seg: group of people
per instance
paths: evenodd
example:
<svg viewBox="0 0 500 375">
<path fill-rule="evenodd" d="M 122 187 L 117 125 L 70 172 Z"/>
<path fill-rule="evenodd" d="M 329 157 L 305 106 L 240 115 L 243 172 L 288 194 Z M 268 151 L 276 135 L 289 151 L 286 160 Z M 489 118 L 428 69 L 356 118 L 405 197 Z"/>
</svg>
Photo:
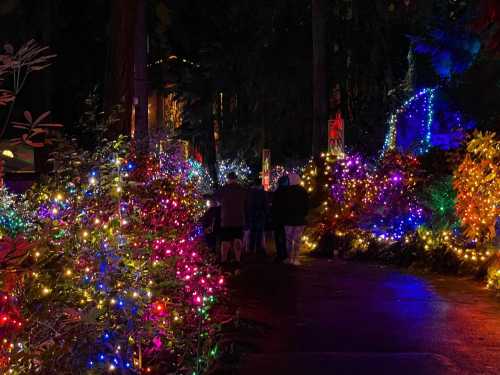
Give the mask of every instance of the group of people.
<svg viewBox="0 0 500 375">
<path fill-rule="evenodd" d="M 270 230 L 274 231 L 274 239 L 276 250 L 276 262 L 282 262 L 295 265 L 300 265 L 299 254 L 302 234 L 305 227 L 309 204 L 307 191 L 300 185 L 300 177 L 293 173 L 279 178 L 276 191 L 269 193 L 264 190 L 259 178 L 252 187 L 247 188 L 240 184 L 235 173 L 231 171 L 227 176 L 227 183 L 212 196 L 212 206 L 205 218 L 206 238 L 214 249 L 220 243 L 220 257 L 221 263 L 227 263 L 231 249 L 234 253 L 234 259 L 239 265 L 244 250 L 255 253 L 261 256 L 266 256 L 264 233 Z"/>
</svg>

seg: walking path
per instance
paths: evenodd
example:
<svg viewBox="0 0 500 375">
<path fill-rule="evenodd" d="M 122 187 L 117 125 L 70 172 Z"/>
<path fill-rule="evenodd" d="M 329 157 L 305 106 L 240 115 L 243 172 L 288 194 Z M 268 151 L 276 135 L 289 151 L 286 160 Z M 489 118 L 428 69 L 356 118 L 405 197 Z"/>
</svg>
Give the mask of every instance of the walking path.
<svg viewBox="0 0 500 375">
<path fill-rule="evenodd" d="M 467 280 L 448 277 L 428 277 L 416 276 L 387 266 L 333 260 L 304 258 L 302 267 L 295 267 L 264 263 L 247 265 L 231 285 L 237 290 L 235 300 L 240 308 L 240 318 L 261 323 L 264 328 L 258 337 L 242 337 L 254 345 L 255 351 L 244 355 L 236 373 L 244 375 L 287 374 L 305 374 L 310 375 L 339 374 L 500 374 L 500 301 L 479 285 Z"/>
</svg>

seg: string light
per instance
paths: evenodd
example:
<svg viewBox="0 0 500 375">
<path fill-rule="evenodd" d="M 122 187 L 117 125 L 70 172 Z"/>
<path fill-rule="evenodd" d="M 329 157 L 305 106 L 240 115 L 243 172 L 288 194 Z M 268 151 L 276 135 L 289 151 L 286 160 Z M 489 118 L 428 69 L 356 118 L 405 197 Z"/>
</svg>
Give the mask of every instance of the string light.
<svg viewBox="0 0 500 375">
<path fill-rule="evenodd" d="M 499 251 L 482 246 L 477 236 L 471 236 L 468 242 L 456 231 L 449 229 L 450 222 L 443 221 L 439 222 L 440 227 L 432 229 L 423 225 L 436 220 L 422 207 L 417 190 L 417 182 L 421 177 L 419 163 L 416 157 L 395 152 L 387 152 L 375 165 L 370 165 L 358 155 L 345 155 L 341 158 L 325 153 L 319 158 L 310 161 L 305 170 L 303 177 L 303 186 L 313 193 L 311 198 L 321 203 L 315 211 L 314 223 L 307 228 L 302 240 L 304 248 L 311 251 L 317 249 L 320 242 L 326 236 L 332 236 L 351 250 L 365 252 L 372 246 L 376 248 L 386 248 L 396 242 L 400 242 L 404 249 L 419 248 L 431 258 L 433 253 L 443 251 L 454 254 L 460 264 L 472 270 L 490 262 Z M 472 178 L 466 179 L 477 193 L 481 184 L 490 191 L 485 195 L 484 203 L 487 210 L 497 210 L 499 206 L 491 203 L 500 201 L 495 194 L 500 190 L 495 179 L 500 173 L 495 172 L 493 165 L 482 163 L 488 167 L 488 182 L 478 182 Z M 454 195 L 450 195 L 451 183 L 447 179 L 445 189 L 440 185 L 439 196 L 432 203 L 440 205 L 431 213 L 435 215 L 444 215 L 454 208 Z M 494 220 L 488 219 L 498 217 L 498 213 L 493 214 L 476 215 L 489 230 L 489 233 L 494 233 Z M 490 267 L 488 286 L 492 288 L 498 285 L 497 271 L 500 265 Z M 487 141 L 482 140 L 473 144 L 475 148 L 481 143 L 482 153 L 492 157 L 495 153 L 484 145 L 492 145 L 490 135 Z M 466 210 L 481 204 L 473 193 L 466 196 L 475 203 L 464 204 Z"/>
<path fill-rule="evenodd" d="M 471 240 L 475 240 L 481 243 L 491 240 L 496 236 L 495 225 L 500 214 L 500 142 L 496 137 L 496 133 L 487 133 L 475 132 L 474 136 L 467 145 L 467 153 L 464 159 L 455 172 L 454 176 L 453 185 L 457 192 L 456 211 L 464 228 L 465 235 Z"/>
<path fill-rule="evenodd" d="M 405 144 L 398 144 L 398 126 L 401 116 L 420 118 L 420 133 L 418 136 L 419 144 L 416 150 L 416 154 L 423 154 L 428 151 L 432 144 L 432 125 L 434 117 L 434 112 L 435 88 L 424 88 L 406 101 L 390 115 L 388 123 L 388 131 L 384 142 L 383 153 L 394 150 L 399 146 L 403 148 L 410 146 Z"/>
<path fill-rule="evenodd" d="M 34 251 L 27 249 L 33 257 L 35 270 L 17 289 L 24 298 L 16 301 L 26 313 L 38 314 L 24 325 L 14 334 L 20 341 L 37 341 L 32 335 L 52 335 L 54 330 L 64 331 L 59 322 L 68 322 L 75 327 L 64 339 L 76 343 L 70 351 L 60 347 L 57 364 L 39 357 L 36 371 L 52 370 L 59 366 L 76 366 L 69 371 L 81 372 L 80 363 L 94 371 L 125 372 L 153 371 L 156 353 L 163 352 L 163 357 L 176 356 L 178 350 L 182 350 L 184 358 L 194 360 L 178 364 L 184 367 L 196 362 L 196 368 L 208 365 L 211 351 L 198 351 L 198 340 L 208 340 L 208 333 L 217 321 L 210 316 L 211 306 L 217 303 L 217 296 L 226 289 L 219 270 L 206 258 L 197 221 L 206 208 L 188 163 L 171 154 L 152 155 L 137 166 L 129 157 L 127 149 L 115 144 L 110 148 L 114 155 L 99 157 L 101 164 L 91 170 L 88 178 L 78 180 L 62 189 L 59 180 L 35 193 L 30 203 L 39 207 L 34 210 L 36 225 L 30 233 L 35 240 L 41 237 L 51 251 L 37 244 Z M 20 361 L 0 363 L 3 368 L 17 372 L 24 358 L 29 359 L 37 349 L 32 345 L 27 348 L 4 336 L 9 346 L 0 348 L 0 358 L 8 358 L 9 351 L 15 350 Z M 89 352 L 95 352 L 82 362 L 77 357 Z M 95 319 L 81 320 L 87 314 L 95 314 Z M 144 360 L 150 360 L 150 366 L 143 367 Z M 16 203 L 10 207 L 17 216 Z M 18 223 L 27 228 L 22 217 Z M 138 352 L 140 346 L 143 350 L 139 361 Z M 0 226 L 7 234 L 8 225 Z M 0 314 L 0 325 L 5 316 Z M 49 195 L 48 190 L 58 191 Z M 190 337 L 199 337 L 195 342 Z"/>
</svg>

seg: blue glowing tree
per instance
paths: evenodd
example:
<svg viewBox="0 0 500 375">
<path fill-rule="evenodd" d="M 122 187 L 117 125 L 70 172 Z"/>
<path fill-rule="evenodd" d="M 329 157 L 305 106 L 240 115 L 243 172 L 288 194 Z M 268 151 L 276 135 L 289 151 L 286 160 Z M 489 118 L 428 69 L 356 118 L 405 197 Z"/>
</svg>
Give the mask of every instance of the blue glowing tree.
<svg viewBox="0 0 500 375">
<path fill-rule="evenodd" d="M 375 173 L 373 187 L 376 197 L 373 202 L 373 210 L 364 217 L 362 226 L 378 237 L 385 240 L 401 240 L 405 234 L 415 230 L 424 223 L 424 210 L 417 201 L 416 192 L 416 186 L 419 173 L 419 162 L 414 156 L 395 152 L 388 152 L 380 161 Z"/>
<path fill-rule="evenodd" d="M 383 149 L 384 153 L 393 150 L 401 152 L 408 152 L 418 155 L 428 152 L 431 147 L 438 147 L 446 150 L 458 147 L 464 139 L 464 131 L 474 127 L 472 122 L 465 122 L 459 110 L 454 110 L 449 103 L 442 98 L 442 93 L 436 88 L 425 88 L 407 100 L 391 114 L 388 123 L 389 127 Z"/>
</svg>

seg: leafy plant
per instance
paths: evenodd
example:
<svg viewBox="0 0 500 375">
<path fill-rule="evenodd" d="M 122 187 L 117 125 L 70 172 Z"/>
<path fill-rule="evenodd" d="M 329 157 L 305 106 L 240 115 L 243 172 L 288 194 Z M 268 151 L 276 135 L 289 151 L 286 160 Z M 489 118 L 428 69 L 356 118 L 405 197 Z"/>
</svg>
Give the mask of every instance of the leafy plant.
<svg viewBox="0 0 500 375">
<path fill-rule="evenodd" d="M 482 243 L 494 239 L 496 235 L 495 226 L 497 219 L 500 215 L 500 142 L 496 137 L 495 133 L 488 132 L 484 133 L 476 131 L 467 145 L 467 153 L 464 159 L 455 172 L 453 185 L 457 192 L 456 212 L 464 228 L 464 234 L 470 239 Z"/>
<path fill-rule="evenodd" d="M 5 54 L 0 54 L 0 78 L 3 76 L 9 76 L 11 79 L 12 86 L 10 91 L 0 91 L 0 105 L 4 105 L 9 104 L 9 110 L 4 120 L 0 133 L 0 139 L 5 134 L 12 115 L 17 97 L 25 85 L 27 80 L 31 73 L 43 70 L 50 66 L 53 60 L 57 56 L 54 54 L 47 54 L 49 47 L 45 46 L 41 46 L 33 39 L 26 43 L 16 52 L 14 48 L 11 44 L 6 44 L 4 47 Z"/>
<path fill-rule="evenodd" d="M 21 129 L 27 131 L 19 137 L 11 140 L 11 144 L 15 145 L 23 143 L 34 148 L 40 148 L 52 143 L 53 139 L 49 137 L 50 133 L 50 129 L 62 128 L 63 124 L 45 123 L 42 122 L 50 115 L 50 110 L 44 113 L 34 120 L 32 115 L 29 111 L 25 111 L 24 114 L 26 121 L 25 123 L 19 122 L 12 122 L 14 128 Z"/>
<path fill-rule="evenodd" d="M 456 226 L 458 221 L 455 211 L 455 204 L 456 194 L 452 184 L 452 176 L 445 176 L 424 187 L 421 198 L 422 203 L 426 209 L 430 212 L 430 225 L 433 229 L 438 230 Z"/>
</svg>

